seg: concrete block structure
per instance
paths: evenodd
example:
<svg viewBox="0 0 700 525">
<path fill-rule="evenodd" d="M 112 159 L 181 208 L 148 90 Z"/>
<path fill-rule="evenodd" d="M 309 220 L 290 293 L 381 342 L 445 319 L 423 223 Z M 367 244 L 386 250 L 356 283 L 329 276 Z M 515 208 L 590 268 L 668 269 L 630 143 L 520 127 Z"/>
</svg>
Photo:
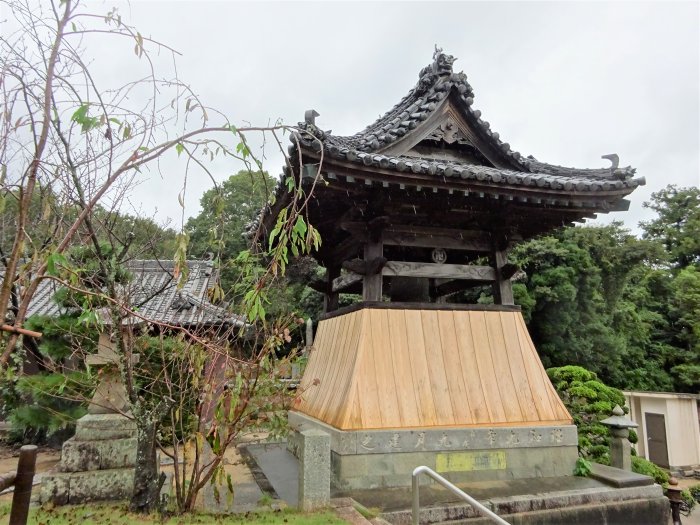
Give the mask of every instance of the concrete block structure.
<svg viewBox="0 0 700 525">
<path fill-rule="evenodd" d="M 639 455 L 663 467 L 678 471 L 694 470 L 700 466 L 700 395 L 695 394 L 627 391 L 623 393 L 630 410 L 629 417 L 639 426 L 636 430 L 639 439 L 635 449 Z"/>
</svg>

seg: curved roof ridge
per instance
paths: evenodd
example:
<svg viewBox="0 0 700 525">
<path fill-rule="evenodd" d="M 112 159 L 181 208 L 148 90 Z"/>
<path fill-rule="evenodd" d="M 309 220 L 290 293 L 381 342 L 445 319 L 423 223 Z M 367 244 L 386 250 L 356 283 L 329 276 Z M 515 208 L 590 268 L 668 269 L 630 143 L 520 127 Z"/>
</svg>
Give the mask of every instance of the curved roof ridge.
<svg viewBox="0 0 700 525">
<path fill-rule="evenodd" d="M 351 150 L 353 154 L 370 153 L 377 153 L 408 133 L 431 115 L 439 103 L 454 90 L 460 101 L 463 108 L 473 120 L 480 134 L 498 151 L 524 172 L 552 175 L 624 180 L 633 177 L 637 170 L 629 166 L 620 169 L 616 165 L 611 168 L 572 168 L 538 161 L 532 156 L 525 156 L 511 148 L 509 144 L 501 140 L 500 134 L 492 130 L 489 122 L 481 119 L 481 111 L 473 108 L 474 90 L 467 80 L 467 76 L 464 72 L 454 73 L 452 66 L 456 59 L 436 46 L 432 63 L 422 69 L 419 74 L 418 82 L 397 104 L 378 119 L 356 134 L 343 136 L 319 129 L 313 122 L 299 123 L 299 128 L 308 134 L 297 134 L 292 140 L 294 144 L 297 139 L 304 145 L 317 151 L 321 149 L 319 142 L 312 140 L 311 136 L 320 140 L 324 147 L 333 157 Z"/>
</svg>

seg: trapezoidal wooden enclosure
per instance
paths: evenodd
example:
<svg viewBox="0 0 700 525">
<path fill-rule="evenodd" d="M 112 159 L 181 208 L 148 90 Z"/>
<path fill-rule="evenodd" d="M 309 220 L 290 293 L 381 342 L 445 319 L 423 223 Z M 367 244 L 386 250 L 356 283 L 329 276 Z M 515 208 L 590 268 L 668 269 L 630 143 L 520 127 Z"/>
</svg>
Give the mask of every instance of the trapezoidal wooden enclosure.
<svg viewBox="0 0 700 525">
<path fill-rule="evenodd" d="M 474 427 L 552 425 L 570 425 L 571 418 L 548 379 L 519 311 L 447 309 L 443 310 L 376 308 L 368 307 L 321 321 L 300 388 L 303 394 L 296 410 L 342 430 L 413 428 L 422 427 Z"/>
</svg>

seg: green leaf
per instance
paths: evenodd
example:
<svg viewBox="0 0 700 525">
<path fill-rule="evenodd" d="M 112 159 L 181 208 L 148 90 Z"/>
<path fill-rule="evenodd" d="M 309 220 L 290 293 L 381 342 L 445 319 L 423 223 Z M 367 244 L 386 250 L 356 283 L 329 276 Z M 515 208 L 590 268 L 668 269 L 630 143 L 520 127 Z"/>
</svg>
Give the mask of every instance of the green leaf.
<svg viewBox="0 0 700 525">
<path fill-rule="evenodd" d="M 89 103 L 84 103 L 74 112 L 70 120 L 80 125 L 83 133 L 87 132 L 96 127 L 100 126 L 100 119 L 88 116 L 89 108 Z"/>
<path fill-rule="evenodd" d="M 47 258 L 47 275 L 54 276 L 58 276 L 58 270 L 57 265 L 67 266 L 68 262 L 66 258 L 63 254 L 59 253 L 51 253 Z"/>
<path fill-rule="evenodd" d="M 74 113 L 71 118 L 72 121 L 80 124 L 86 119 L 89 108 L 89 105 L 86 103 L 80 106 Z"/>
<path fill-rule="evenodd" d="M 185 149 L 183 144 L 179 143 L 178 142 L 175 146 L 176 151 L 179 157 L 184 150 Z"/>
<path fill-rule="evenodd" d="M 290 177 L 287 177 L 285 181 L 288 191 L 288 192 L 292 192 L 294 190 L 295 182 L 293 177 L 289 176 Z"/>
<path fill-rule="evenodd" d="M 308 229 L 304 219 L 302 215 L 298 215 L 293 230 L 295 232 L 301 237 L 303 238 L 305 236 Z"/>
</svg>

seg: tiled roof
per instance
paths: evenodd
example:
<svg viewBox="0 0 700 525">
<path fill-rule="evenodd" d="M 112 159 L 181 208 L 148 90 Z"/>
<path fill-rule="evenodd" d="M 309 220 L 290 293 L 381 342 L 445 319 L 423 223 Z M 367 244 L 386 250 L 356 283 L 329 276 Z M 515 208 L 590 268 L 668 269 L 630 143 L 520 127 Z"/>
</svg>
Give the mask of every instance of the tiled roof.
<svg viewBox="0 0 700 525">
<path fill-rule="evenodd" d="M 432 63 L 421 70 L 417 84 L 387 113 L 358 133 L 348 136 L 339 136 L 319 128 L 316 123 L 317 111 L 307 110 L 304 120 L 290 136 L 290 158 L 275 190 L 274 198 L 248 226 L 246 236 L 250 239 L 268 235 L 280 210 L 290 202 L 293 194 L 287 190 L 286 177 L 293 176 L 302 184 L 314 183 L 320 166 L 323 183 L 316 186 L 315 198 L 309 209 L 319 209 L 315 217 L 326 222 L 324 234 L 333 238 L 333 222 L 337 217 L 332 199 L 342 195 L 343 189 L 351 202 L 368 202 L 373 192 L 385 192 L 397 199 L 431 195 L 452 208 L 478 210 L 511 202 L 518 215 L 517 226 L 526 237 L 602 213 L 625 210 L 629 205 L 625 197 L 646 181 L 631 167 L 619 167 L 619 157 L 614 154 L 601 156 L 611 162 L 611 167 L 588 169 L 566 167 L 546 163 L 512 150 L 474 107 L 474 91 L 463 72 L 455 73 L 451 67 L 455 59 L 436 48 Z"/>
<path fill-rule="evenodd" d="M 474 109 L 474 91 L 463 72 L 457 73 L 452 72 L 453 57 L 436 49 L 433 63 L 421 70 L 418 82 L 414 88 L 383 116 L 360 132 L 351 136 L 337 136 L 318 128 L 312 118 L 298 125 L 303 131 L 292 136 L 291 154 L 295 154 L 297 140 L 304 150 L 319 153 L 323 147 L 325 156 L 338 160 L 391 169 L 441 176 L 454 176 L 470 179 L 487 180 L 491 183 L 537 185 L 541 187 L 557 189 L 563 178 L 572 180 L 572 189 L 579 191 L 592 191 L 627 188 L 631 190 L 646 183 L 644 178 L 633 178 L 636 170 L 630 167 L 618 168 L 615 161 L 613 167 L 589 169 L 563 167 L 538 161 L 531 156 L 527 157 L 511 149 L 509 144 L 501 140 L 499 133 L 492 131 L 489 123 L 481 119 L 481 111 Z M 463 163 L 401 155 L 382 154 L 394 143 L 408 134 L 432 115 L 440 103 L 450 95 L 456 98 L 462 111 L 467 115 L 482 139 L 498 152 L 507 168 L 485 168 Z M 610 180 L 609 184 L 596 182 Z"/>
<path fill-rule="evenodd" d="M 129 300 L 131 308 L 150 321 L 180 326 L 227 324 L 241 326 L 245 323 L 240 317 L 232 315 L 224 309 L 211 303 L 208 299 L 208 289 L 215 284 L 218 277 L 216 270 L 210 261 L 187 260 L 189 272 L 187 281 L 180 290 L 177 286 L 177 280 L 174 276 L 174 261 L 146 260 L 132 260 L 125 265 L 132 276 L 131 281 L 122 287 L 122 291 Z M 27 316 L 38 315 L 56 316 L 68 312 L 66 308 L 59 306 L 53 299 L 55 293 L 61 286 L 51 279 L 43 279 L 30 303 Z"/>
</svg>

